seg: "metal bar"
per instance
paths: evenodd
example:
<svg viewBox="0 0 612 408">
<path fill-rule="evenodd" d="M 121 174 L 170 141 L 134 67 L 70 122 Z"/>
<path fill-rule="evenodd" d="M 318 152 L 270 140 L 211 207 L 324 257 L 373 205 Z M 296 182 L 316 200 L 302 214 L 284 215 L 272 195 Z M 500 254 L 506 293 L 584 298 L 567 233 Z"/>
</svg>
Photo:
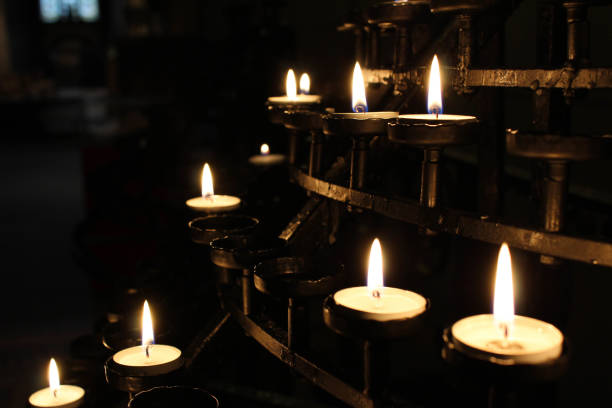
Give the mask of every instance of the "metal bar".
<svg viewBox="0 0 612 408">
<path fill-rule="evenodd" d="M 303 357 L 290 350 L 286 345 L 286 333 L 283 332 L 285 339 L 279 339 L 266 331 L 252 319 L 244 315 L 239 308 L 229 301 L 227 301 L 228 309 L 231 314 L 238 323 L 247 333 L 273 355 L 314 384 L 349 405 L 356 408 L 374 408 L 374 402 L 362 393 L 316 365 Z M 274 331 L 281 332 L 277 327 Z M 270 326 L 269 321 L 266 325 Z"/>
<path fill-rule="evenodd" d="M 570 67 L 553 69 L 467 69 L 465 85 L 469 87 L 498 87 L 538 89 L 543 88 L 576 89 L 612 88 L 612 68 L 584 68 L 576 70 Z M 368 69 L 364 71 L 365 82 L 374 83 L 391 84 L 398 81 L 404 81 L 413 83 L 418 86 L 423 86 L 426 82 L 427 69 L 424 67 L 403 72 L 395 73 L 389 70 Z M 442 67 L 446 77 L 452 79 L 451 83 L 458 84 L 458 70 L 454 67 Z"/>
<path fill-rule="evenodd" d="M 350 205 L 373 211 L 379 214 L 426 228 L 495 244 L 506 242 L 513 247 L 529 251 L 571 260 L 612 267 L 612 243 L 596 241 L 528 228 L 505 224 L 488 217 L 481 217 L 477 215 L 449 208 L 428 208 L 420 206 L 416 200 L 398 199 L 351 189 L 311 177 L 300 171 L 294 170 L 293 178 L 298 185 L 319 195 Z"/>
<path fill-rule="evenodd" d="M 224 311 L 219 311 L 207 326 L 197 334 L 195 338 L 188 347 L 185 353 L 185 368 L 190 369 L 195 360 L 206 346 L 215 336 L 225 324 L 229 320 L 230 314 Z"/>
</svg>

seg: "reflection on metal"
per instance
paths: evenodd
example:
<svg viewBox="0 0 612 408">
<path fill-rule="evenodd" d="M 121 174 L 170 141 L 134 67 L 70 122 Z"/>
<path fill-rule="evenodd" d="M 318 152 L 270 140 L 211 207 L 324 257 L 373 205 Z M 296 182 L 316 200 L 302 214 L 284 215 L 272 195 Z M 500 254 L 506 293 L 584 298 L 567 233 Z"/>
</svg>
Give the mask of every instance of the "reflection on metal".
<svg viewBox="0 0 612 408">
<path fill-rule="evenodd" d="M 328 198 L 353 206 L 373 211 L 382 215 L 433 230 L 461 236 L 495 244 L 506 242 L 512 247 L 543 254 L 571 260 L 607 266 L 612 266 L 612 243 L 602 242 L 528 228 L 509 225 L 489 218 L 489 217 L 447 208 L 429 208 L 421 207 L 416 200 L 398 199 L 351 189 L 311 177 L 300 171 L 294 170 L 293 178 L 297 184 L 307 190 Z"/>
</svg>

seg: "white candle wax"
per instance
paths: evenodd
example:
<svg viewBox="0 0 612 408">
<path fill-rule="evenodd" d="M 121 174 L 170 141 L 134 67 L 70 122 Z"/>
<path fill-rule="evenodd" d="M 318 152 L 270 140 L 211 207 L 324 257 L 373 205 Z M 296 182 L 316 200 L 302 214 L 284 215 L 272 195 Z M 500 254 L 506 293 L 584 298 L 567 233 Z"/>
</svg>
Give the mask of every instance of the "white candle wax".
<svg viewBox="0 0 612 408">
<path fill-rule="evenodd" d="M 562 351 L 563 335 L 555 326 L 537 319 L 516 315 L 507 342 L 503 341 L 502 333 L 495 322 L 493 314 L 482 314 L 464 318 L 455 323 L 452 327 L 453 342 L 457 348 L 465 352 L 476 353 L 479 357 L 490 360 L 502 361 L 508 364 L 538 364 L 558 358 Z"/>
<path fill-rule="evenodd" d="M 181 354 L 181 350 L 175 347 L 167 345 L 152 344 L 148 346 L 149 350 L 148 357 L 145 351 L 145 346 L 136 346 L 125 349 L 118 352 L 113 355 L 114 362 L 122 366 L 122 370 L 131 375 L 140 376 L 148 376 L 165 374 L 180 368 L 182 364 Z"/>
<path fill-rule="evenodd" d="M 440 121 L 438 122 L 459 121 L 473 120 L 477 119 L 473 116 L 461 115 L 444 114 L 440 114 L 436 116 L 436 114 L 405 114 L 397 116 L 400 119 L 408 119 L 418 121 L 433 122 Z"/>
<path fill-rule="evenodd" d="M 294 97 L 284 96 L 277 96 L 269 97 L 268 100 L 269 103 L 281 105 L 290 105 L 311 104 L 320 103 L 321 99 L 321 95 L 309 95 L 299 94 Z"/>
<path fill-rule="evenodd" d="M 279 154 L 260 154 L 252 156 L 248 159 L 249 163 L 250 163 L 256 166 L 264 166 L 277 165 L 282 163 L 286 160 L 285 155 Z"/>
<path fill-rule="evenodd" d="M 50 387 L 42 389 L 30 395 L 29 402 L 33 407 L 43 407 L 66 408 L 78 408 L 83 402 L 85 393 L 84 389 L 78 386 L 70 385 L 60 385 L 55 395 Z"/>
<path fill-rule="evenodd" d="M 197 211 L 207 212 L 211 213 L 229 211 L 239 208 L 241 201 L 238 197 L 226 195 L 214 195 L 210 197 L 198 197 L 192 198 L 186 201 L 187 206 Z"/>
<path fill-rule="evenodd" d="M 425 311 L 427 304 L 426 299 L 417 293 L 401 289 L 389 287 L 383 287 L 381 290 L 381 295 L 379 299 L 372 297 L 371 290 L 367 287 L 353 287 L 340 290 L 334 294 L 334 299 L 336 303 L 345 307 L 367 313 L 373 314 L 373 318 L 380 321 L 408 318 L 413 317 Z"/>
</svg>

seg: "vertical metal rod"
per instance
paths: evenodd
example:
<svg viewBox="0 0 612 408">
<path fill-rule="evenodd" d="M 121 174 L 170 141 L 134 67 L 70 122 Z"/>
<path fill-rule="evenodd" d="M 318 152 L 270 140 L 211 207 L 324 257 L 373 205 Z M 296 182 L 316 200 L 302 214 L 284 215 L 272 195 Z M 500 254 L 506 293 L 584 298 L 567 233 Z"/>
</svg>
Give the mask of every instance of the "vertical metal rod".
<svg viewBox="0 0 612 408">
<path fill-rule="evenodd" d="M 368 26 L 369 36 L 369 44 L 366 65 L 369 68 L 375 69 L 379 67 L 379 29 L 377 26 L 371 25 Z"/>
<path fill-rule="evenodd" d="M 350 175 L 349 186 L 352 189 L 361 189 L 365 186 L 367 161 L 367 154 L 369 147 L 367 137 L 361 136 L 354 136 L 353 141 L 353 145 L 351 155 Z"/>
<path fill-rule="evenodd" d="M 422 166 L 420 200 L 421 205 L 429 208 L 433 208 L 437 206 L 438 202 L 439 176 L 439 168 L 440 150 L 436 149 L 426 149 L 424 152 L 424 156 Z"/>
<path fill-rule="evenodd" d="M 552 232 L 559 232 L 563 230 L 564 225 L 565 207 L 568 185 L 568 166 L 567 162 L 559 161 L 551 161 L 547 163 L 546 173 L 543 183 L 543 190 L 541 206 L 542 218 L 542 225 L 545 231 Z M 540 255 L 540 262 L 547 264 L 556 264 L 560 262 L 556 258 L 546 255 Z"/>
<path fill-rule="evenodd" d="M 589 24 L 587 18 L 587 3 L 579 1 L 567 1 L 562 5 L 566 8 L 567 24 L 567 57 L 568 63 L 574 66 L 581 66 L 588 65 L 589 61 Z"/>
<path fill-rule="evenodd" d="M 291 351 L 295 349 L 296 341 L 296 332 L 295 327 L 296 321 L 296 312 L 295 308 L 296 306 L 293 298 L 288 298 L 287 321 L 287 335 L 288 347 Z"/>
<path fill-rule="evenodd" d="M 248 315 L 252 312 L 251 303 L 251 270 L 247 268 L 242 270 L 242 275 L 241 279 L 243 308 L 243 314 Z"/>
<path fill-rule="evenodd" d="M 372 392 L 372 345 L 369 340 L 365 340 L 363 344 L 363 383 L 364 389 L 363 391 L 366 396 L 371 396 Z"/>
<path fill-rule="evenodd" d="M 297 130 L 291 129 L 290 128 L 289 133 L 288 157 L 289 164 L 294 166 L 297 161 L 298 151 L 298 147 L 299 135 Z"/>
<path fill-rule="evenodd" d="M 311 176 L 316 177 L 320 175 L 321 171 L 322 162 L 323 142 L 323 135 L 318 131 L 311 131 L 311 139 L 310 154 L 308 174 Z"/>
<path fill-rule="evenodd" d="M 394 70 L 397 72 L 402 72 L 406 70 L 409 61 L 412 53 L 412 47 L 410 39 L 410 31 L 408 26 L 404 25 L 398 25 L 395 29 L 395 40 L 394 61 Z"/>
</svg>

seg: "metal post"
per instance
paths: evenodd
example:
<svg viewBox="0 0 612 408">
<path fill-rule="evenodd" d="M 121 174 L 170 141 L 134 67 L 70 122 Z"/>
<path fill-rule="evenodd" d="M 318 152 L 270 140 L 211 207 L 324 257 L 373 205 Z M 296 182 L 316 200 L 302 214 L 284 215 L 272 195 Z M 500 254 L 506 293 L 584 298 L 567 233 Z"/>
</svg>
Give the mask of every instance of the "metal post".
<svg viewBox="0 0 612 408">
<path fill-rule="evenodd" d="M 251 303 L 251 281 L 252 283 L 251 274 L 251 270 L 247 268 L 242 270 L 242 275 L 241 279 L 243 308 L 243 314 L 248 315 L 252 312 Z"/>
<path fill-rule="evenodd" d="M 541 206 L 542 216 L 542 225 L 546 232 L 559 232 L 563 230 L 564 225 L 565 205 L 568 186 L 568 166 L 567 162 L 559 161 L 549 161 L 547 165 L 546 173 L 543 182 L 543 190 Z M 560 263 L 558 259 L 547 255 L 540 255 L 540 262 L 551 265 Z"/>
<path fill-rule="evenodd" d="M 361 136 L 354 136 L 351 157 L 350 176 L 349 187 L 352 189 L 361 189 L 365 186 L 366 176 L 367 154 L 369 147 L 367 137 Z"/>
<path fill-rule="evenodd" d="M 314 177 L 318 177 L 321 172 L 322 160 L 323 142 L 324 136 L 318 131 L 311 131 L 311 139 L 310 154 L 308 174 Z"/>
<path fill-rule="evenodd" d="M 290 165 L 294 165 L 297 161 L 298 151 L 298 140 L 299 135 L 297 130 L 291 129 L 289 133 L 288 160 Z"/>
</svg>

